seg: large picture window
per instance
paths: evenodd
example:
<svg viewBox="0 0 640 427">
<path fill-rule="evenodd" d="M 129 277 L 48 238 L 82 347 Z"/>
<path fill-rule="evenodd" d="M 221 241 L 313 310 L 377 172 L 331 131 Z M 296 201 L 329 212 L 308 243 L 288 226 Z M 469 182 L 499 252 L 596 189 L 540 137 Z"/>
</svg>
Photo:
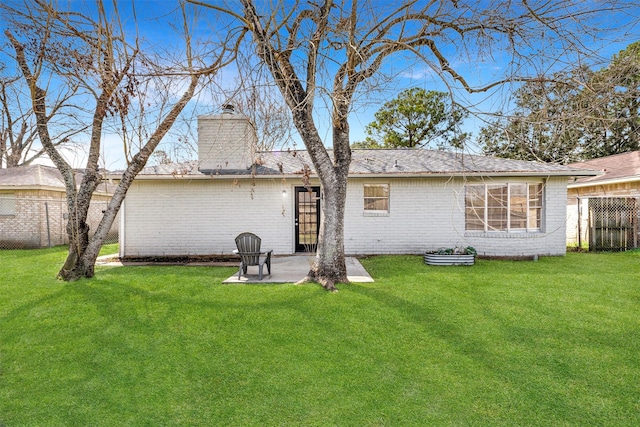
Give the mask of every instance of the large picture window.
<svg viewBox="0 0 640 427">
<path fill-rule="evenodd" d="M 389 213 L 389 184 L 364 184 L 364 211 L 371 213 Z"/>
<path fill-rule="evenodd" d="M 540 231 L 543 205 L 543 183 L 504 183 L 502 184 L 473 184 L 465 186 L 465 230 L 470 231 L 504 231 L 509 232 Z"/>
</svg>

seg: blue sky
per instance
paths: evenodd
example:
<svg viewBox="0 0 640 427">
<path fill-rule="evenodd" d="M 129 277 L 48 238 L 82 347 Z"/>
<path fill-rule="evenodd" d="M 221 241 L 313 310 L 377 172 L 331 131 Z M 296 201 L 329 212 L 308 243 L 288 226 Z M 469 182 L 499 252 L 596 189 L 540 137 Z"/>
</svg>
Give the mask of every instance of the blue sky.
<svg viewBox="0 0 640 427">
<path fill-rule="evenodd" d="M 362 91 L 356 100 L 350 120 L 352 141 L 362 140 L 364 136 L 364 127 L 373 120 L 373 114 L 385 100 L 395 97 L 401 90 L 416 86 L 437 90 L 447 90 L 442 80 L 424 63 L 397 56 L 384 64 L 384 70 L 394 78 L 372 92 Z M 182 46 L 176 30 L 167 24 L 167 19 L 179 8 L 176 1 L 147 0 L 125 1 L 119 0 L 118 4 L 128 32 L 138 31 L 145 43 L 156 48 L 168 48 L 178 51 Z M 640 5 L 622 14 L 611 12 L 608 21 L 592 23 L 602 30 L 599 39 L 584 39 L 585 46 L 599 52 L 599 59 L 592 62 L 597 69 L 603 66 L 612 55 L 623 49 L 630 43 L 638 39 L 640 15 Z M 452 59 L 451 63 L 466 76 L 472 85 L 489 82 L 501 75 L 509 59 L 500 51 L 491 52 L 482 59 L 472 58 L 468 61 L 453 44 L 443 52 Z M 512 87 L 502 86 L 486 93 L 467 95 L 460 91 L 454 91 L 461 102 L 475 106 L 476 110 L 487 112 L 502 109 Z M 195 32 L 197 46 L 202 46 L 211 35 L 223 34 L 230 28 L 206 10 L 195 8 L 197 15 L 190 24 L 197 28 Z M 124 167 L 121 138 L 115 134 L 106 134 L 104 141 L 105 166 L 111 169 Z M 227 100 L 228 94 L 213 96 L 204 93 L 191 103 L 187 113 L 214 113 L 219 111 L 219 105 Z M 327 125 L 327 112 L 320 103 L 317 114 L 321 135 L 330 141 L 330 131 Z M 232 68 L 221 72 L 215 81 L 216 85 L 228 89 L 237 74 Z M 93 7 L 93 2 L 77 1 L 60 1 L 61 6 L 81 10 Z M 547 54 L 553 46 L 533 45 L 526 48 L 530 54 Z M 549 62 L 548 71 L 565 66 L 572 61 L 571 57 L 557 58 L 561 61 Z M 475 132 L 482 124 L 482 120 L 469 119 L 465 130 Z M 619 25 L 633 23 L 624 34 L 612 29 Z M 76 167 L 83 164 L 83 154 L 77 154 L 75 158 Z M 587 0 L 584 5 L 597 5 L 602 3 L 596 0 Z M 496 2 L 482 1 L 488 7 L 495 7 Z M 165 139 L 169 144 L 175 136 L 169 135 Z M 111 7 L 111 2 L 106 2 L 107 7 Z M 576 25 L 586 24 L 577 21 Z M 224 2 L 215 0 L 219 5 Z M 298 142 L 298 149 L 303 145 Z"/>
</svg>

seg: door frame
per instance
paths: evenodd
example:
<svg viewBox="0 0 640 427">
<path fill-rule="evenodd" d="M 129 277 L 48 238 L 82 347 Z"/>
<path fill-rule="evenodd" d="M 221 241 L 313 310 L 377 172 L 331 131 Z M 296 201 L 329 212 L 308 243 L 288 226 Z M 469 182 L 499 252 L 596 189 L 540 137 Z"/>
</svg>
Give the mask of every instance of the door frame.
<svg viewBox="0 0 640 427">
<path fill-rule="evenodd" d="M 317 238 L 319 233 L 321 209 L 321 195 L 319 186 L 295 186 L 294 191 L 294 252 L 315 252 L 317 247 Z M 317 195 L 315 202 L 315 211 L 316 215 L 315 222 L 315 228 L 316 234 L 315 239 L 315 243 L 311 244 L 303 242 L 300 242 L 300 194 L 309 192 L 310 191 L 315 192 Z M 313 218 L 311 222 L 307 224 L 313 224 Z"/>
</svg>

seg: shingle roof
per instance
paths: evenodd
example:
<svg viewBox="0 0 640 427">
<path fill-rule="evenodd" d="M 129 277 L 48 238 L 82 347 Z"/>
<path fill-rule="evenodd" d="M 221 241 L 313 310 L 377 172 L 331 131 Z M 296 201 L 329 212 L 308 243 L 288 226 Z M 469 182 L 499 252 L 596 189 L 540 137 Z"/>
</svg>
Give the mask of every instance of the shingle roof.
<svg viewBox="0 0 640 427">
<path fill-rule="evenodd" d="M 3 169 L 0 169 L 0 187 L 20 187 L 24 188 L 33 187 L 38 187 L 59 188 L 64 191 L 65 186 L 61 174 L 56 168 L 42 165 L 30 165 Z"/>
<path fill-rule="evenodd" d="M 576 180 L 572 185 L 581 185 L 602 183 L 606 181 L 636 180 L 640 179 L 640 151 L 633 151 L 590 160 L 583 162 L 573 163 L 567 166 L 575 168 L 582 168 L 602 171 L 603 174 L 596 176 L 583 177 Z"/>
<path fill-rule="evenodd" d="M 36 164 L 32 165 L 0 169 L 0 189 L 56 189 L 65 192 L 65 185 L 61 174 L 57 168 L 49 166 Z M 76 170 L 76 182 L 79 184 L 84 173 L 80 170 Z M 115 186 L 107 183 L 107 189 L 108 193 L 113 193 Z M 100 185 L 96 191 L 100 193 L 104 192 L 104 186 Z"/>
<path fill-rule="evenodd" d="M 594 172 L 565 166 L 537 162 L 506 159 L 464 153 L 416 149 L 357 149 L 352 151 L 352 161 L 350 167 L 350 175 L 357 176 L 377 175 L 390 176 L 421 175 L 428 176 L 512 174 L 527 175 L 584 176 L 594 175 Z M 303 150 L 281 151 L 259 152 L 256 156 L 256 164 L 253 169 L 239 170 L 199 170 L 197 161 L 175 164 L 153 166 L 143 169 L 139 176 L 217 175 L 222 176 L 254 175 L 258 176 L 289 175 L 301 174 L 306 166 L 314 171 L 308 152 Z"/>
</svg>

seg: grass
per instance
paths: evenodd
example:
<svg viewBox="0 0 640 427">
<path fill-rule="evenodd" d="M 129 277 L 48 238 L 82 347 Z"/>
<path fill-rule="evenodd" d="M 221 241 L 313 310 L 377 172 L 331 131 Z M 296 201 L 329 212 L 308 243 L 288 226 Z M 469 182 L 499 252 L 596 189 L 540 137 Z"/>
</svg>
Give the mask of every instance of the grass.
<svg viewBox="0 0 640 427">
<path fill-rule="evenodd" d="M 119 246 L 116 242 L 116 244 L 111 244 L 103 245 L 99 253 L 99 256 L 117 254 Z"/>
<path fill-rule="evenodd" d="M 538 262 L 480 261 L 473 267 L 428 267 L 419 256 L 383 256 L 361 260 L 377 282 L 365 284 L 339 285 L 340 292 L 333 295 L 314 285 L 220 285 L 235 269 L 178 266 L 98 267 L 96 278 L 67 284 L 53 279 L 65 256 L 64 249 L 0 252 L 0 425 L 14 426 L 215 425 L 262 426 L 421 426 L 425 425 L 530 426 L 640 426 L 640 252 L 609 254 L 571 253 L 561 258 L 542 258 Z"/>
</svg>

